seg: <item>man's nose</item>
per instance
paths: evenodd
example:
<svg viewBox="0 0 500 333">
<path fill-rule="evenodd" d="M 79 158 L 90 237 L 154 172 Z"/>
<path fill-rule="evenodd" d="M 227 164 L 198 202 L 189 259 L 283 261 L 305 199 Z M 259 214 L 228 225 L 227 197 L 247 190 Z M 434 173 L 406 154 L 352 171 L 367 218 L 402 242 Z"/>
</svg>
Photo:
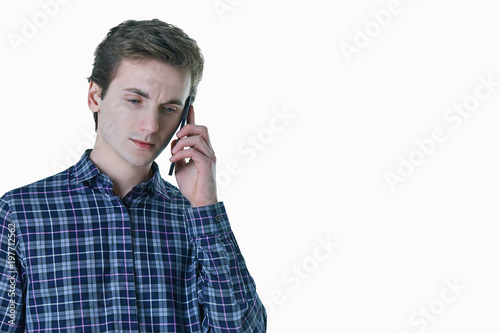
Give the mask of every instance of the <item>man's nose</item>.
<svg viewBox="0 0 500 333">
<path fill-rule="evenodd" d="M 140 123 L 140 130 L 150 133 L 154 133 L 159 131 L 158 114 L 157 110 L 149 109 L 144 111 L 141 116 Z"/>
</svg>

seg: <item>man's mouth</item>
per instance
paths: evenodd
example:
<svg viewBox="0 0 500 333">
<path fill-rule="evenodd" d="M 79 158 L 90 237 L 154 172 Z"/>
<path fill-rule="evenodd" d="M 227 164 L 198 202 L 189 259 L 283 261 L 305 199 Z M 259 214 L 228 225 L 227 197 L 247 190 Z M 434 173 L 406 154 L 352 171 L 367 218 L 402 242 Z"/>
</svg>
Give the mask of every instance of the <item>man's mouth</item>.
<svg viewBox="0 0 500 333">
<path fill-rule="evenodd" d="M 139 140 L 131 139 L 134 144 L 139 148 L 143 150 L 149 150 L 153 148 L 154 146 L 154 144 L 150 142 Z"/>
</svg>

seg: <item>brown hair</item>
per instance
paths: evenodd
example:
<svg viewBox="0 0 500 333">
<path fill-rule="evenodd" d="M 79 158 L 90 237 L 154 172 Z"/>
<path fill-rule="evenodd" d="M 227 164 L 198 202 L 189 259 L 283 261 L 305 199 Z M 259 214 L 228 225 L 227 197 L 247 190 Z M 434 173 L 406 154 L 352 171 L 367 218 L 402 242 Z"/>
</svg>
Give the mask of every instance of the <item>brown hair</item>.
<svg viewBox="0 0 500 333">
<path fill-rule="evenodd" d="M 108 87 L 116 75 L 121 61 L 125 59 L 150 59 L 160 61 L 191 74 L 191 82 L 190 95 L 194 101 L 198 85 L 201 80 L 204 64 L 204 58 L 196 42 L 179 28 L 157 19 L 143 21 L 128 20 L 111 29 L 104 40 L 99 44 L 94 53 L 94 61 L 92 73 L 88 80 L 96 83 L 102 88 L 101 99 L 105 97 Z M 94 113 L 95 126 L 97 131 L 97 113 Z"/>
</svg>

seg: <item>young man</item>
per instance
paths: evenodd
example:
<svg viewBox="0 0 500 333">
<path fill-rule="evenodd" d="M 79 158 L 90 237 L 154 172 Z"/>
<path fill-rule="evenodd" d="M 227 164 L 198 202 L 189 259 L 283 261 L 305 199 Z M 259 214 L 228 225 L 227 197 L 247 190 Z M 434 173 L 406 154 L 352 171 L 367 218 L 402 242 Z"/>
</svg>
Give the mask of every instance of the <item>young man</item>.
<svg viewBox="0 0 500 333">
<path fill-rule="evenodd" d="M 0 200 L 0 332 L 265 332 L 267 316 L 230 227 L 223 203 L 217 200 L 215 175 L 215 157 L 206 128 L 195 124 L 194 109 L 190 105 L 186 125 L 177 134 L 171 149 L 179 189 L 162 179 L 154 159 L 161 153 L 177 130 L 187 98 L 194 99 L 203 68 L 203 58 L 197 44 L 181 30 L 158 20 L 146 21 L 126 21 L 111 30 L 96 50 L 93 71 L 89 79 L 88 106 L 94 114 L 97 136 L 94 148 L 85 152 L 77 164 L 54 176 L 6 193 Z"/>
</svg>

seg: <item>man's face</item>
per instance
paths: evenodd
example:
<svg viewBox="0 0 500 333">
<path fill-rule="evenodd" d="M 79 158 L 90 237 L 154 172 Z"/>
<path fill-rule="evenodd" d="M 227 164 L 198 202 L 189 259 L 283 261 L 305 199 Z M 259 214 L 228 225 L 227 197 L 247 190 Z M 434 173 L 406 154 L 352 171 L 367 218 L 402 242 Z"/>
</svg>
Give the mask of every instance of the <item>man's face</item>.
<svg viewBox="0 0 500 333">
<path fill-rule="evenodd" d="M 167 64 L 154 60 L 137 61 L 131 60 L 123 60 L 114 79 L 109 86 L 104 99 L 96 98 L 97 104 L 92 111 L 99 111 L 96 147 L 105 152 L 110 159 L 121 159 L 117 163 L 123 162 L 133 167 L 143 167 L 151 163 L 162 151 L 171 139 L 181 119 L 184 103 L 189 94 L 190 88 L 190 75 Z"/>
</svg>

